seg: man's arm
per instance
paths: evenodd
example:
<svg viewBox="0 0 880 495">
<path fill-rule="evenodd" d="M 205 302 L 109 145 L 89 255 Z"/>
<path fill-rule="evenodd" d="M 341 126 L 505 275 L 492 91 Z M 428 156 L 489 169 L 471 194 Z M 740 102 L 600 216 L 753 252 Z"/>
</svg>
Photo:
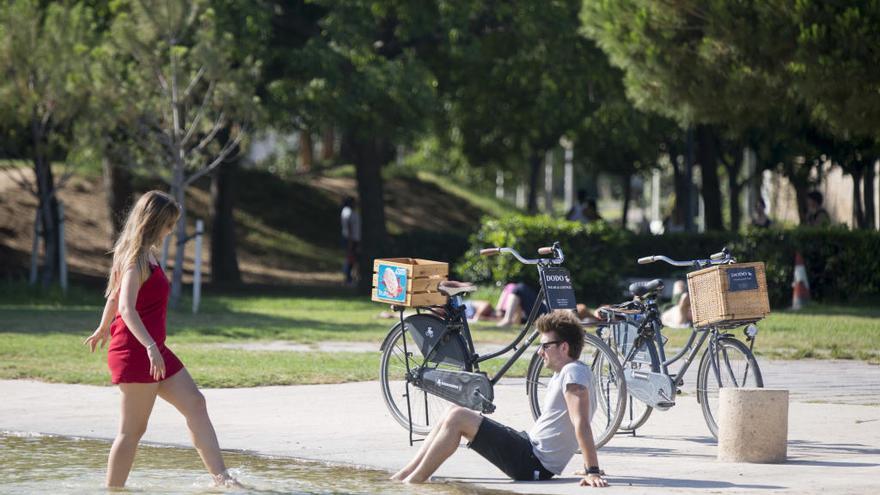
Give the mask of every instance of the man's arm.
<svg viewBox="0 0 880 495">
<path fill-rule="evenodd" d="M 599 466 L 596 447 L 594 441 L 589 418 L 590 402 L 588 389 L 582 385 L 571 383 L 566 386 L 564 395 L 569 415 L 575 430 L 578 443 L 583 456 L 584 467 L 588 470 L 592 467 L 597 468 Z M 609 485 L 602 474 L 592 474 L 587 471 L 580 483 L 581 486 L 587 486 L 602 487 Z"/>
</svg>

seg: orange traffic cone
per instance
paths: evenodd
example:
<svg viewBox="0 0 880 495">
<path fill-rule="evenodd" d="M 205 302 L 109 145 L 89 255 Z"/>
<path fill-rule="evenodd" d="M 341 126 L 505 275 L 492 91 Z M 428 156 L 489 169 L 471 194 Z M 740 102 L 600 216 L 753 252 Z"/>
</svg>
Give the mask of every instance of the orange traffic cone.
<svg viewBox="0 0 880 495">
<path fill-rule="evenodd" d="M 810 298 L 810 289 L 805 266 L 803 258 L 800 253 L 796 253 L 795 258 L 795 262 L 794 277 L 792 285 L 793 291 L 791 310 L 798 310 L 807 304 Z"/>
</svg>

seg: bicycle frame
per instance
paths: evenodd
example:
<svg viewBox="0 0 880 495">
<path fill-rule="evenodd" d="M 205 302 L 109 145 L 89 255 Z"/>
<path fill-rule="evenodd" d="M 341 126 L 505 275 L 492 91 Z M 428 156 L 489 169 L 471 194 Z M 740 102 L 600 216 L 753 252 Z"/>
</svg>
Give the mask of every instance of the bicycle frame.
<svg viewBox="0 0 880 495">
<path fill-rule="evenodd" d="M 436 343 L 428 350 L 420 367 L 425 367 L 444 342 L 443 337 L 447 334 L 458 330 L 463 336 L 468 354 L 466 365 L 475 371 L 479 371 L 479 364 L 507 353 L 512 350 L 516 351 L 489 381 L 494 386 L 499 381 L 538 337 L 539 333 L 536 329 L 529 332 L 537 319 L 541 306 L 545 304 L 549 306 L 543 286 L 541 286 L 534 305 L 524 326 L 512 342 L 500 350 L 481 356 L 476 351 L 468 323 L 462 310 L 463 306 L 461 296 L 455 296 L 451 297 L 445 307 L 448 316 L 444 319 L 446 324 L 444 332 L 438 338 Z M 539 275 L 544 265 L 538 265 Z M 526 344 L 517 348 L 524 340 Z"/>
</svg>

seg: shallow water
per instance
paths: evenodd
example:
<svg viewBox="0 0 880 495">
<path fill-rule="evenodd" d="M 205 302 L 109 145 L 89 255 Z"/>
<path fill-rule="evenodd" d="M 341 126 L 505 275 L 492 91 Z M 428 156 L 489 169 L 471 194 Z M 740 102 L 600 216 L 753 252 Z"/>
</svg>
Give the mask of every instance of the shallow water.
<svg viewBox="0 0 880 495">
<path fill-rule="evenodd" d="M 418 486 L 408 486 L 387 481 L 389 474 L 383 471 L 350 468 L 286 458 L 260 456 L 230 451 L 224 452 L 224 458 L 232 473 L 245 488 L 224 488 L 214 487 L 195 450 L 141 444 L 124 492 L 151 494 L 300 494 L 304 495 L 355 494 L 385 494 L 456 495 L 501 493 L 460 484 L 440 483 Z M 101 440 L 62 437 L 27 433 L 0 432 L 0 492 L 11 495 L 43 493 L 68 494 L 121 493 L 103 488 L 110 442 Z"/>
</svg>

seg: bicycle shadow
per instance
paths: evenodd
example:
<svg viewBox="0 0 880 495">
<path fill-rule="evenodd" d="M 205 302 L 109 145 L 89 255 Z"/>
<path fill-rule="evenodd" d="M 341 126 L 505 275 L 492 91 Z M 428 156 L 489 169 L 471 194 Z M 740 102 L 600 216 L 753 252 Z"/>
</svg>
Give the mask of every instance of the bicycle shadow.
<svg viewBox="0 0 880 495">
<path fill-rule="evenodd" d="M 808 454 L 820 455 L 841 454 L 874 455 L 880 455 L 880 448 L 869 446 L 863 444 L 843 443 L 829 443 L 799 440 L 789 440 L 788 444 L 789 452 L 793 451 Z"/>
<path fill-rule="evenodd" d="M 688 479 L 664 477 L 641 477 L 619 476 L 612 476 L 608 478 L 609 485 L 624 486 L 655 487 L 660 488 L 684 488 L 707 489 L 754 489 L 777 490 L 790 488 L 786 486 L 761 484 L 745 484 L 716 480 Z"/>
</svg>

